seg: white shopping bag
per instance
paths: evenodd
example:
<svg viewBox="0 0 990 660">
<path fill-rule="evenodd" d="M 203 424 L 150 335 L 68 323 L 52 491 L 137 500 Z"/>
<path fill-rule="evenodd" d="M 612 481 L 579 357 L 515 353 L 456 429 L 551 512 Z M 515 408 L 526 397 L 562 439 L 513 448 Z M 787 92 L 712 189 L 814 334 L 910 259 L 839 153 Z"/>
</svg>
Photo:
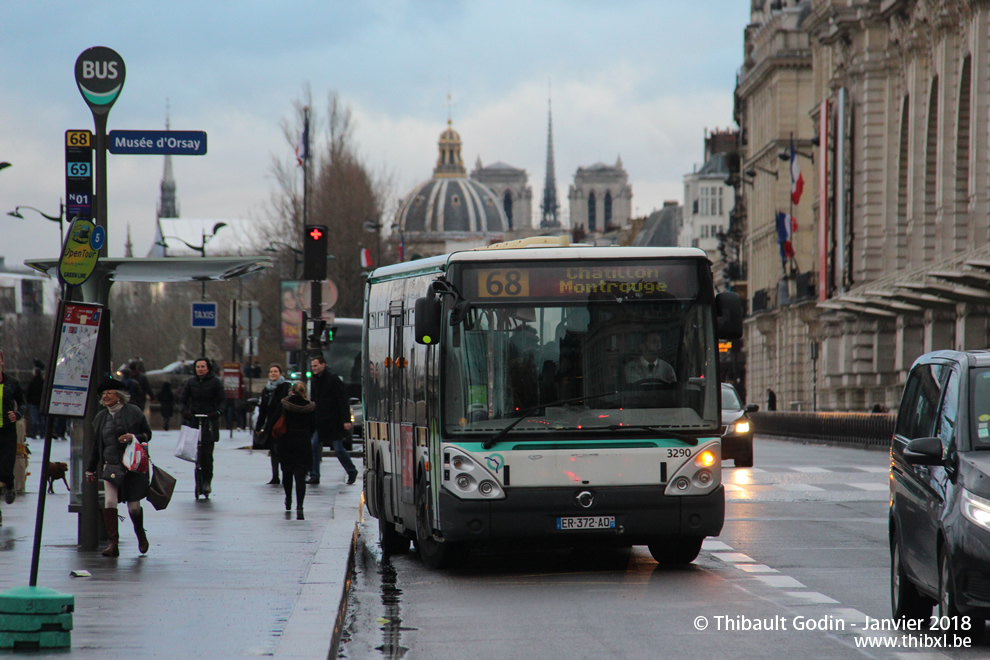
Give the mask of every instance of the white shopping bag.
<svg viewBox="0 0 990 660">
<path fill-rule="evenodd" d="M 197 459 L 198 446 L 200 435 L 200 429 L 182 425 L 180 425 L 180 431 L 178 441 L 174 453 L 175 456 L 186 461 L 195 462 Z"/>
</svg>

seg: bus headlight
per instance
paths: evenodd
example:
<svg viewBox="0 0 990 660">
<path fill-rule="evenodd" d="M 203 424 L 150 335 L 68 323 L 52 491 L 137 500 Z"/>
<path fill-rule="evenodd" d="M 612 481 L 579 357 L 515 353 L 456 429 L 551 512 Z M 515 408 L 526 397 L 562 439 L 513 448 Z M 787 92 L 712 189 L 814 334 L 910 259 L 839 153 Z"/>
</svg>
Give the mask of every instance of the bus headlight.
<svg viewBox="0 0 990 660">
<path fill-rule="evenodd" d="M 501 499 L 505 498 L 505 493 L 497 477 L 487 468 L 483 464 L 483 459 L 477 460 L 471 455 L 453 446 L 444 446 L 444 455 L 443 484 L 450 493 L 461 499 Z"/>
<path fill-rule="evenodd" d="M 683 463 L 673 474 L 664 491 L 666 495 L 687 496 L 696 496 L 709 494 L 721 484 L 721 446 L 719 440 L 714 440 L 698 448 L 690 459 Z"/>
</svg>

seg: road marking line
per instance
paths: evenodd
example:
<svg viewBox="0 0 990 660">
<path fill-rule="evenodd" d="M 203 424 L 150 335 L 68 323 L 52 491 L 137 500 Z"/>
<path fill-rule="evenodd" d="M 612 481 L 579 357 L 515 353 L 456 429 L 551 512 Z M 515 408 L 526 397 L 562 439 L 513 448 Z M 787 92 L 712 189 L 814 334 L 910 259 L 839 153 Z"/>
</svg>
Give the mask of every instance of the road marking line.
<svg viewBox="0 0 990 660">
<path fill-rule="evenodd" d="M 783 575 L 756 575 L 755 578 L 772 587 L 783 588 L 806 588 L 806 585 L 795 579 L 789 576 Z"/>
<path fill-rule="evenodd" d="M 838 604 L 838 601 L 818 592 L 785 592 L 786 595 L 801 599 L 809 603 L 822 604 Z"/>
<path fill-rule="evenodd" d="M 775 484 L 776 488 L 787 491 L 803 491 L 807 492 L 814 491 L 824 491 L 825 489 L 813 485 L 805 484 Z"/>
<path fill-rule="evenodd" d="M 887 483 L 877 484 L 879 483 L 848 483 L 849 486 L 869 491 L 885 491 L 889 490 L 889 484 Z"/>
<path fill-rule="evenodd" d="M 816 467 L 794 467 L 793 470 L 798 472 L 805 473 L 829 473 L 832 471 L 826 468 Z"/>
<path fill-rule="evenodd" d="M 723 542 L 706 538 L 703 542 L 702 546 L 705 551 L 717 551 L 721 550 L 726 551 L 733 551 L 733 548 L 727 544 Z"/>
<path fill-rule="evenodd" d="M 748 573 L 778 573 L 778 570 L 763 564 L 735 564 L 735 567 Z"/>
<path fill-rule="evenodd" d="M 712 555 L 716 558 L 726 563 L 745 563 L 750 564 L 755 563 L 753 559 L 743 553 L 729 552 L 713 552 Z"/>
</svg>

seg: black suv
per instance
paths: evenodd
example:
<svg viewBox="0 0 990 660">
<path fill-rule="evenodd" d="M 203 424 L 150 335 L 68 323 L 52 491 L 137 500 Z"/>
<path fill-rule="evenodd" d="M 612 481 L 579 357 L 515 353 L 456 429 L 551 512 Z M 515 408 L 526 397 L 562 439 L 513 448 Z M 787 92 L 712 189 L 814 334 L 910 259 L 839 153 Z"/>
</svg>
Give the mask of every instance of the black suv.
<svg viewBox="0 0 990 660">
<path fill-rule="evenodd" d="M 978 639 L 984 632 L 986 618 L 990 615 L 990 351 L 939 351 L 923 355 L 914 363 L 906 383 L 891 444 L 889 535 L 891 558 L 891 601 L 894 618 L 924 618 L 926 624 L 935 604 L 941 617 L 949 617 L 955 628 Z"/>
</svg>

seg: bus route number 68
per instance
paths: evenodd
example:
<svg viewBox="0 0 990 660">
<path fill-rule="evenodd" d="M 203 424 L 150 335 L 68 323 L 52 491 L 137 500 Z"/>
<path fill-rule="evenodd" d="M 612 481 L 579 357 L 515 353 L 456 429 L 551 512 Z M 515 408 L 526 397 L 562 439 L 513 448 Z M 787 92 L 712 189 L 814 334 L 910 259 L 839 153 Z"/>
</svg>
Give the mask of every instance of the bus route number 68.
<svg viewBox="0 0 990 660">
<path fill-rule="evenodd" d="M 479 292 L 479 297 L 494 298 L 513 297 L 529 297 L 529 274 L 527 270 L 511 269 L 486 269 L 479 273 L 482 285 Z"/>
</svg>

